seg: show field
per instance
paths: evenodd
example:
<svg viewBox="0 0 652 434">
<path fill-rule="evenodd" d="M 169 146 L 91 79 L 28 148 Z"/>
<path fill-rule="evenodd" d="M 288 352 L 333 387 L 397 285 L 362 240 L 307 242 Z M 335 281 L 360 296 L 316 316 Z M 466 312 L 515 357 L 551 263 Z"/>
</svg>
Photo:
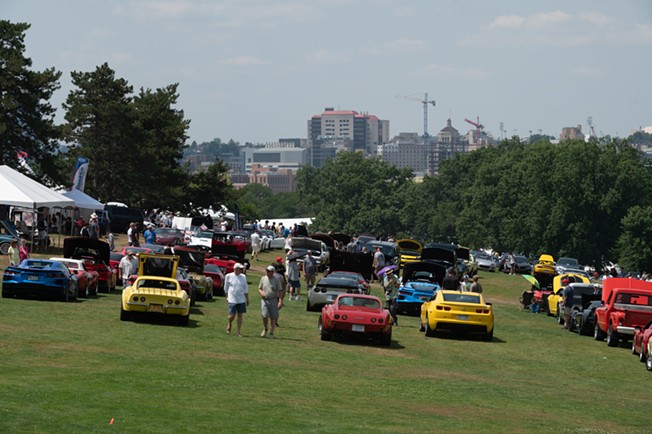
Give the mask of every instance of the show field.
<svg viewBox="0 0 652 434">
<path fill-rule="evenodd" d="M 491 342 L 461 336 L 428 338 L 418 331 L 418 317 L 401 316 L 389 348 L 370 341 L 321 341 L 317 328 L 319 313 L 305 311 L 305 285 L 302 289 L 304 301 L 285 301 L 275 339 L 261 338 L 260 299 L 255 288 L 263 270 L 281 251 L 264 252 L 248 273 L 251 301 L 243 326 L 243 339 L 225 333 L 227 308 L 224 297 L 198 302 L 192 309 L 188 328 L 145 319 L 133 322 L 120 322 L 120 290 L 68 303 L 52 301 L 0 299 L 0 403 L 0 433 L 79 433 L 102 432 L 146 433 L 271 432 L 625 432 L 649 432 L 652 416 L 650 405 L 652 377 L 625 344 L 613 349 L 591 338 L 567 332 L 551 318 L 521 310 L 517 299 L 528 284 L 522 277 L 480 271 L 485 299 L 494 304 L 495 332 Z M 371 293 L 380 296 L 380 288 L 374 283 Z"/>
</svg>

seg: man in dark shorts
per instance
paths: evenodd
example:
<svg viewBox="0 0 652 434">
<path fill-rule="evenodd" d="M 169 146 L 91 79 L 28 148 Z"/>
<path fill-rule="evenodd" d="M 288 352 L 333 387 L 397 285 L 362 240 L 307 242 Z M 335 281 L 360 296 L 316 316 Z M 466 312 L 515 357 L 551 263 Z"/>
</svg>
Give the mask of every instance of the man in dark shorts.
<svg viewBox="0 0 652 434">
<path fill-rule="evenodd" d="M 224 289 L 228 305 L 228 317 L 227 334 L 231 333 L 232 323 L 237 314 L 237 336 L 241 337 L 241 328 L 244 314 L 249 303 L 248 292 L 248 287 L 246 277 L 243 273 L 244 267 L 241 263 L 235 263 L 233 273 L 228 273 L 225 277 Z"/>
<path fill-rule="evenodd" d="M 274 339 L 274 332 L 279 315 L 279 311 L 282 307 L 282 301 L 284 293 L 281 283 L 274 275 L 276 271 L 275 267 L 271 265 L 266 268 L 266 275 L 261 277 L 260 282 L 258 287 L 258 291 L 261 297 L 261 311 L 264 328 L 261 333 L 261 337 L 266 337 L 269 330 L 269 337 Z"/>
</svg>

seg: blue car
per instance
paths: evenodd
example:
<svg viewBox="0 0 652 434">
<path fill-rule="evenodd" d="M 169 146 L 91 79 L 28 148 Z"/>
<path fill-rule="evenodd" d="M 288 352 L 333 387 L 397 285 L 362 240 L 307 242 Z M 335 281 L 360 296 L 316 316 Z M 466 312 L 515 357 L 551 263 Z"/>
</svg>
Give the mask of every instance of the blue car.
<svg viewBox="0 0 652 434">
<path fill-rule="evenodd" d="M 69 271 L 63 263 L 49 260 L 33 259 L 24 259 L 19 266 L 6 268 L 3 276 L 2 293 L 2 298 L 19 297 L 40 297 L 67 301 L 76 299 L 77 293 L 77 277 Z"/>
<path fill-rule="evenodd" d="M 420 261 L 408 263 L 404 265 L 402 277 L 402 285 L 399 289 L 397 301 L 397 312 L 413 315 L 420 314 L 421 305 L 428 300 L 441 288 L 441 284 L 446 272 L 445 266 L 436 263 Z"/>
</svg>

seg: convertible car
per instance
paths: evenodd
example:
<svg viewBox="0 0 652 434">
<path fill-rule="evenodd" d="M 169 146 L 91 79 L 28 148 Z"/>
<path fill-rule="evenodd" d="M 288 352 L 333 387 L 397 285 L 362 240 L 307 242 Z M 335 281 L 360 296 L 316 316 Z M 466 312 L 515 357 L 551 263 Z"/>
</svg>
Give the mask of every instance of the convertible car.
<svg viewBox="0 0 652 434">
<path fill-rule="evenodd" d="M 339 294 L 333 303 L 323 307 L 318 324 L 319 329 L 322 340 L 329 340 L 335 335 L 362 337 L 378 339 L 381 344 L 387 346 L 391 344 L 392 329 L 393 323 L 388 310 L 384 309 L 379 298 L 374 296 L 355 294 Z"/>
<path fill-rule="evenodd" d="M 191 301 L 189 294 L 181 288 L 178 280 L 174 278 L 177 274 L 178 257 L 174 256 L 170 257 L 149 255 L 139 255 L 139 271 L 138 276 L 134 282 L 123 290 L 122 295 L 120 318 L 123 321 L 131 320 L 135 314 L 146 313 L 176 316 L 180 325 L 188 325 Z"/>
<path fill-rule="evenodd" d="M 404 266 L 401 280 L 402 284 L 398 291 L 397 304 L 397 312 L 418 315 L 420 311 L 422 304 L 430 299 L 436 291 L 440 290 L 440 283 L 443 279 L 446 272 L 446 268 L 439 264 L 428 262 L 411 262 Z"/>
<path fill-rule="evenodd" d="M 91 270 L 90 271 L 89 266 L 85 263 L 89 260 L 84 260 L 54 257 L 49 259 L 51 260 L 63 263 L 71 272 L 77 276 L 78 297 L 84 298 L 90 295 L 97 295 L 98 285 L 98 275 L 97 271 Z"/>
<path fill-rule="evenodd" d="M 420 319 L 420 331 L 425 331 L 426 336 L 430 337 L 435 336 L 437 332 L 444 330 L 453 332 L 474 333 L 480 333 L 484 340 L 492 341 L 494 331 L 494 316 L 491 304 L 485 302 L 482 294 L 444 290 L 436 291 L 430 301 L 422 303 Z"/>
<path fill-rule="evenodd" d="M 110 249 L 109 244 L 98 239 L 82 238 L 65 238 L 63 246 L 64 258 L 90 260 L 85 262 L 89 269 L 98 273 L 98 291 L 103 292 L 109 292 L 116 288 L 117 280 L 117 270 L 110 268 Z"/>
<path fill-rule="evenodd" d="M 21 297 L 39 297 L 60 299 L 67 302 L 67 301 L 76 299 L 78 291 L 77 286 L 77 278 L 63 263 L 56 261 L 36 259 L 25 259 L 17 266 L 7 267 L 3 275 L 2 298 Z"/>
<path fill-rule="evenodd" d="M 361 292 L 360 286 L 356 280 L 345 278 L 332 277 L 328 276 L 320 279 L 308 292 L 306 311 L 318 311 L 328 304 L 332 304 L 341 293 L 358 294 Z"/>
</svg>

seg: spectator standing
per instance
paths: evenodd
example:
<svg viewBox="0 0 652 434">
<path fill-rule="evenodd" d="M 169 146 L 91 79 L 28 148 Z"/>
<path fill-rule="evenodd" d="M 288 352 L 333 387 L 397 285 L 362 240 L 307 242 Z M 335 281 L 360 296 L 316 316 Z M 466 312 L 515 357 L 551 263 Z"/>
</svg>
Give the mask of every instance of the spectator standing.
<svg viewBox="0 0 652 434">
<path fill-rule="evenodd" d="M 509 271 L 509 275 L 513 275 L 517 274 L 515 272 L 516 261 L 513 252 L 511 253 L 510 253 L 508 257 Z"/>
<path fill-rule="evenodd" d="M 566 286 L 565 287 L 562 292 L 564 312 L 564 326 L 567 330 L 570 328 L 571 314 L 573 303 L 573 289 L 568 278 L 562 280 L 562 284 Z"/>
<path fill-rule="evenodd" d="M 155 244 L 156 240 L 156 232 L 154 228 L 153 224 L 149 224 L 147 229 L 144 233 L 145 242 L 148 244 Z"/>
<path fill-rule="evenodd" d="M 12 266 L 18 266 L 20 263 L 20 253 L 17 239 L 12 239 L 10 247 L 8 249 L 9 265 Z"/>
<path fill-rule="evenodd" d="M 284 248 L 287 254 L 289 253 L 292 247 L 291 244 L 292 237 L 291 235 L 287 237 L 286 236 L 284 244 Z"/>
<path fill-rule="evenodd" d="M 24 260 L 29 258 L 29 250 L 27 246 L 27 240 L 23 238 L 20 243 L 19 250 L 19 258 L 21 263 Z"/>
<path fill-rule="evenodd" d="M 134 228 L 134 224 L 133 222 L 129 224 L 129 227 L 127 231 L 127 236 L 128 246 L 133 246 L 133 238 Z"/>
<path fill-rule="evenodd" d="M 133 222 L 132 241 L 132 245 L 136 247 L 140 246 L 139 239 L 139 223 L 135 222 Z"/>
<path fill-rule="evenodd" d="M 397 276 L 396 277 L 392 269 L 388 269 L 385 274 L 382 284 L 384 291 L 386 303 L 386 307 L 389 311 L 392 317 L 394 325 L 398 325 L 397 315 L 396 315 L 398 291 L 400 286 L 400 282 Z"/>
<path fill-rule="evenodd" d="M 263 324 L 264 328 L 260 336 L 265 337 L 269 333 L 269 338 L 274 338 L 274 332 L 279 315 L 279 311 L 282 307 L 283 291 L 280 281 L 274 275 L 276 268 L 271 265 L 266 268 L 266 275 L 261 277 L 260 282 L 258 287 L 258 291 L 261 297 L 261 311 Z"/>
<path fill-rule="evenodd" d="M 109 227 L 108 231 L 109 231 L 107 235 L 107 241 L 109 245 L 110 249 L 111 252 L 115 251 L 115 242 L 114 235 Z"/>
<path fill-rule="evenodd" d="M 479 282 L 479 277 L 478 275 L 474 275 L 472 279 L 474 281 L 473 282 L 470 287 L 470 291 L 476 293 L 482 293 L 483 289 L 480 283 Z"/>
<path fill-rule="evenodd" d="M 447 273 L 442 282 L 442 288 L 446 290 L 451 290 L 460 291 L 460 282 L 456 275 L 455 276 L 455 271 L 453 267 L 448 267 Z"/>
<path fill-rule="evenodd" d="M 283 259 L 279 256 L 272 265 L 276 268 L 276 274 L 275 274 L 280 281 L 283 289 L 283 293 L 285 297 L 287 290 L 288 285 L 286 277 L 286 268 L 283 263 Z M 283 302 L 285 299 L 280 300 Z"/>
<path fill-rule="evenodd" d="M 250 235 L 252 250 L 251 256 L 252 260 L 260 261 L 259 260 L 259 255 L 261 247 L 261 240 L 259 234 L 255 231 Z"/>
<path fill-rule="evenodd" d="M 307 290 L 308 292 L 311 286 L 314 286 L 316 277 L 317 269 L 317 264 L 316 259 L 312 256 L 312 252 L 308 249 L 307 255 L 304 259 L 303 266 Z"/>
<path fill-rule="evenodd" d="M 245 274 L 243 274 L 244 266 L 240 263 L 234 264 L 234 271 L 225 276 L 224 290 L 227 297 L 228 309 L 228 323 L 226 331 L 229 335 L 231 332 L 233 319 L 237 316 L 237 330 L 236 335 L 241 337 L 241 328 L 243 320 L 243 314 L 246 313 L 246 308 L 249 304 L 247 279 Z"/>
<path fill-rule="evenodd" d="M 81 237 L 86 238 L 90 238 L 90 227 L 89 223 L 84 223 L 80 231 L 80 233 Z"/>
<path fill-rule="evenodd" d="M 301 288 L 300 279 L 300 273 L 297 259 L 288 259 L 287 273 L 288 283 L 290 295 L 290 301 L 296 300 L 299 301 L 301 300 L 300 293 Z M 291 256 L 293 252 L 291 250 L 288 256 Z"/>
<path fill-rule="evenodd" d="M 121 271 L 122 277 L 122 285 L 124 289 L 127 285 L 132 274 L 136 274 L 138 269 L 138 260 L 131 251 L 121 259 L 119 263 L 119 267 Z"/>
<path fill-rule="evenodd" d="M 375 252 L 373 256 L 373 262 L 374 272 L 378 281 L 380 281 L 380 277 L 379 279 L 378 273 L 385 265 L 385 257 L 380 246 L 376 246 L 375 248 Z"/>
<path fill-rule="evenodd" d="M 94 239 L 99 239 L 100 235 L 100 230 L 99 225 L 98 218 L 97 214 L 93 213 L 92 212 L 89 222 L 89 228 L 88 226 L 89 233 L 89 238 Z"/>
<path fill-rule="evenodd" d="M 471 284 L 467 275 L 464 275 L 460 283 L 460 288 L 461 292 L 469 292 L 470 290 Z"/>
</svg>

